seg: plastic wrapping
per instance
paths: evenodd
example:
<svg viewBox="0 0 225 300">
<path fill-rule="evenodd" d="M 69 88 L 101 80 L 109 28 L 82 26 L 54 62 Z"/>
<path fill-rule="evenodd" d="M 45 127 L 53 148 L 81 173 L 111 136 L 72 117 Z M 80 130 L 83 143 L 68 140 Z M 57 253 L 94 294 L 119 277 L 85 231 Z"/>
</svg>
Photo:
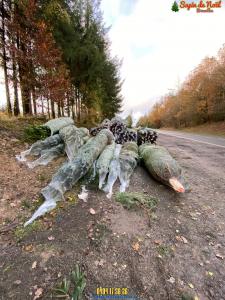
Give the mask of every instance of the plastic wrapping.
<svg viewBox="0 0 225 300">
<path fill-rule="evenodd" d="M 39 217 L 52 210 L 56 207 L 56 202 L 53 200 L 46 200 L 48 201 L 44 201 L 44 202 L 35 212 L 32 216 L 24 225 L 24 227 L 25 227 L 30 224 Z"/>
<path fill-rule="evenodd" d="M 182 175 L 182 170 L 177 162 L 164 147 L 148 144 L 144 144 L 139 147 L 139 151 L 140 155 L 144 162 L 146 167 L 153 177 L 157 180 L 168 186 L 172 187 L 175 191 L 180 192 L 184 192 L 185 190 L 183 185 L 184 183 L 184 179 Z"/>
<path fill-rule="evenodd" d="M 125 192 L 126 188 L 129 186 L 130 178 L 133 173 L 135 168 L 136 168 L 138 159 L 138 147 L 136 143 L 134 142 L 128 142 L 123 145 L 119 156 L 120 168 L 119 178 L 120 180 L 120 192 Z"/>
<path fill-rule="evenodd" d="M 39 208 L 37 212 L 36 211 L 34 215 L 37 217 L 32 216 L 32 221 L 46 212 L 46 206 L 47 205 L 47 208 L 56 207 L 52 205 L 52 204 L 64 199 L 63 194 L 67 191 L 71 189 L 77 181 L 85 175 L 92 166 L 95 161 L 106 146 L 107 144 L 111 143 L 113 139 L 113 135 L 110 131 L 105 129 L 101 131 L 98 135 L 89 142 L 88 142 L 80 148 L 74 160 L 66 163 L 56 172 L 48 186 L 44 188 L 41 192 L 45 199 L 45 201 Z M 26 225 L 30 224 L 30 220 L 25 224 Z M 45 206 L 45 202 L 48 203 Z"/>
<path fill-rule="evenodd" d="M 105 180 L 108 173 L 109 173 L 109 169 L 110 163 L 113 158 L 114 153 L 115 149 L 115 143 L 113 140 L 112 144 L 108 145 L 103 151 L 99 157 L 97 161 L 96 169 L 99 176 L 99 189 L 103 189 L 102 188 L 105 183 Z"/>
<path fill-rule="evenodd" d="M 52 135 L 59 132 L 59 130 L 69 125 L 73 125 L 74 123 L 73 119 L 69 117 L 61 117 L 59 118 L 53 119 L 49 121 L 42 126 L 44 126 L 48 127 L 51 131 L 51 135 Z"/>
<path fill-rule="evenodd" d="M 117 179 L 119 175 L 120 171 L 120 167 L 119 156 L 121 149 L 122 145 L 118 144 L 116 144 L 112 161 L 111 162 L 109 168 L 109 173 L 107 183 L 103 190 L 107 193 L 107 198 L 111 198 L 112 194 L 113 186 Z"/>
<path fill-rule="evenodd" d="M 49 149 L 43 150 L 41 153 L 41 157 L 36 160 L 31 162 L 27 162 L 28 167 L 32 169 L 33 168 L 40 165 L 46 165 L 54 159 L 58 157 L 59 157 L 64 154 L 64 148 L 65 148 L 64 144 L 60 144 L 56 146 Z"/>
<path fill-rule="evenodd" d="M 78 149 L 85 143 L 85 139 L 84 138 L 88 136 L 89 138 L 89 131 L 85 128 L 78 128 L 73 125 L 70 125 L 60 129 L 59 134 L 65 144 L 65 151 L 67 155 L 69 160 L 72 161 L 75 157 L 78 152 Z"/>
<path fill-rule="evenodd" d="M 86 185 L 82 185 L 81 187 L 82 189 L 80 194 L 78 194 L 78 198 L 84 201 L 85 202 L 87 202 L 88 196 L 88 191 L 85 186 Z"/>
<path fill-rule="evenodd" d="M 21 152 L 21 154 L 16 156 L 17 160 L 21 161 L 22 162 L 26 162 L 26 156 L 30 155 L 37 156 L 41 155 L 42 151 L 45 150 L 50 149 L 62 143 L 62 139 L 60 138 L 59 134 L 55 134 L 57 135 L 51 136 L 49 137 L 44 140 L 41 140 L 34 143 L 28 150 Z"/>
</svg>

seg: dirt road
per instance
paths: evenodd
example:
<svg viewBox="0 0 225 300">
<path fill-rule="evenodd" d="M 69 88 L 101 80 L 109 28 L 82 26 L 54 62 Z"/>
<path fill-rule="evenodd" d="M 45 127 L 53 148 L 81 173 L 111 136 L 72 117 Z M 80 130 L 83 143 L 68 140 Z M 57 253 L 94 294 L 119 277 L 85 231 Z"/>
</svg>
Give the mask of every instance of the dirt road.
<svg viewBox="0 0 225 300">
<path fill-rule="evenodd" d="M 0 252 L 0 300 L 15 299 L 19 300 L 34 299 L 38 289 L 41 294 L 40 299 L 57 299 L 54 289 L 73 270 L 75 265 L 79 264 L 86 275 L 87 285 L 85 292 L 85 299 L 93 299 L 97 287 L 128 288 L 129 295 L 135 295 L 142 300 L 180 299 L 185 300 L 225 300 L 225 203 L 225 149 L 211 145 L 160 134 L 159 144 L 166 146 L 183 168 L 190 190 L 183 195 L 179 195 L 152 179 L 143 167 L 139 166 L 132 177 L 129 191 L 141 192 L 156 197 L 158 201 L 157 210 L 150 216 L 141 208 L 134 211 L 125 209 L 115 201 L 115 196 L 110 200 L 93 185 L 89 187 L 89 198 L 87 203 L 77 200 L 77 194 L 80 190 L 80 186 L 76 187 L 54 213 L 45 217 L 25 233 L 22 229 L 23 222 L 28 219 L 37 206 L 37 200 L 40 189 L 47 184 L 57 167 L 63 161 L 57 161 L 46 167 L 40 167 L 32 171 L 21 165 L 14 158 L 15 154 L 24 149 L 24 145 L 13 140 L 11 136 L 1 140 L 0 150 L 1 214 L 4 224 L 1 229 Z M 90 208 L 94 209 L 97 214 L 90 214 Z M 15 223 L 17 227 L 9 227 Z"/>
</svg>

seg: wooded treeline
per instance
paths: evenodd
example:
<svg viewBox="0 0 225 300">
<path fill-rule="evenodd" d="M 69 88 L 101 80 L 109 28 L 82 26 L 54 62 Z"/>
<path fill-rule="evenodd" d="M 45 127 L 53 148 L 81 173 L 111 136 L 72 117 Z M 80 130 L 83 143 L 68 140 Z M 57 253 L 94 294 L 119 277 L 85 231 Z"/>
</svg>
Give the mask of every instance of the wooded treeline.
<svg viewBox="0 0 225 300">
<path fill-rule="evenodd" d="M 162 127 L 170 127 L 170 126 L 178 128 L 199 125 L 207 122 L 224 121 L 225 119 L 225 44 L 218 53 L 217 57 L 206 57 L 189 75 L 187 79 L 178 90 L 177 92 L 168 94 L 162 98 L 160 102 L 156 103 L 150 112 L 139 120 L 139 125 L 153 127 L 157 128 Z"/>
<path fill-rule="evenodd" d="M 120 60 L 110 57 L 109 44 L 107 37 L 107 30 L 104 25 L 99 0 L 1 0 L 0 16 L 1 20 L 1 64 L 4 71 L 8 114 L 17 116 L 21 114 L 26 115 L 46 114 L 50 117 L 69 115 L 78 120 L 82 118 L 94 118 L 97 122 L 106 117 L 110 118 L 120 111 L 122 100 L 120 93 L 122 84 L 119 76 Z M 13 95 L 9 92 L 13 90 Z"/>
</svg>

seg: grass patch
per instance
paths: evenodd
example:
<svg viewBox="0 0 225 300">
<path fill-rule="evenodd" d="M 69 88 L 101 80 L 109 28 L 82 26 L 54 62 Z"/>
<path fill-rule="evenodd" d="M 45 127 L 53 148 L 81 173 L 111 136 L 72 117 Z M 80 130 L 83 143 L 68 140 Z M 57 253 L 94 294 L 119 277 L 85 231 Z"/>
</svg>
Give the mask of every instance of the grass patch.
<svg viewBox="0 0 225 300">
<path fill-rule="evenodd" d="M 128 209 L 132 209 L 138 207 L 143 207 L 154 211 L 156 208 L 158 201 L 158 199 L 151 196 L 146 195 L 141 193 L 133 192 L 129 193 L 125 192 L 123 193 L 117 193 L 116 196 L 116 201 L 122 204 L 124 208 Z"/>
<path fill-rule="evenodd" d="M 70 281 L 65 278 L 64 278 L 61 284 L 55 290 L 54 288 L 56 298 L 67 299 L 76 300 L 80 300 L 82 299 L 84 290 L 86 286 L 86 281 L 84 273 L 82 271 L 78 265 L 76 265 L 75 269 L 71 272 L 70 277 Z"/>
<path fill-rule="evenodd" d="M 159 254 L 159 255 L 164 256 L 168 256 L 171 252 L 171 248 L 169 246 L 165 245 L 159 245 L 157 248 L 157 250 Z"/>
<path fill-rule="evenodd" d="M 47 180 L 48 178 L 48 176 L 47 175 L 42 173 L 43 174 L 39 174 L 37 177 L 37 179 L 41 182 L 43 182 Z"/>
<path fill-rule="evenodd" d="M 22 208 L 30 209 L 31 208 L 31 204 L 28 200 L 24 199 L 25 200 L 22 200 L 21 204 Z"/>
<path fill-rule="evenodd" d="M 24 227 L 23 226 L 23 225 L 16 227 L 15 231 L 14 232 L 15 237 L 17 241 L 18 242 L 19 242 L 26 237 L 32 232 L 40 230 L 42 227 L 41 223 L 39 222 L 41 221 L 34 221 L 33 223 L 28 226 Z"/>
<path fill-rule="evenodd" d="M 186 293 L 181 295 L 181 300 L 195 300 L 195 297 Z"/>
</svg>

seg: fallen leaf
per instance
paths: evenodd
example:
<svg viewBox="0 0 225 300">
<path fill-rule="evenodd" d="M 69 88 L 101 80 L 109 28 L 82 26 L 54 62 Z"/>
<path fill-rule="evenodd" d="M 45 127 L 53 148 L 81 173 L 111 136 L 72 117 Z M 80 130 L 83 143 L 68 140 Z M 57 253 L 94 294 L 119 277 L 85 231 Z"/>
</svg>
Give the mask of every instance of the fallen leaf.
<svg viewBox="0 0 225 300">
<path fill-rule="evenodd" d="M 188 242 L 186 238 L 182 236 L 176 236 L 176 240 L 184 243 L 185 244 L 189 243 Z"/>
<path fill-rule="evenodd" d="M 137 241 L 136 243 L 132 245 L 133 250 L 135 251 L 139 251 L 140 247 L 140 245 Z"/>
<path fill-rule="evenodd" d="M 43 293 L 43 289 L 42 288 L 38 288 L 35 292 L 35 297 L 32 299 L 35 300 L 37 299 L 40 298 Z"/>
<path fill-rule="evenodd" d="M 194 289 L 194 285 L 191 283 L 189 283 L 188 286 L 192 289 Z"/>
<path fill-rule="evenodd" d="M 57 212 L 55 211 L 51 211 L 49 214 L 54 217 L 56 216 Z"/>
<path fill-rule="evenodd" d="M 166 280 L 172 284 L 176 283 L 175 282 L 175 278 L 171 277 L 169 278 L 171 279 Z"/>
<path fill-rule="evenodd" d="M 211 276 L 211 277 L 215 274 L 213 272 L 207 271 L 207 273 L 206 271 L 207 275 Z"/>
<path fill-rule="evenodd" d="M 34 249 L 33 245 L 31 244 L 24 246 L 23 249 L 28 252 L 32 252 Z"/>
<path fill-rule="evenodd" d="M 32 265 L 32 269 L 35 269 L 37 266 L 37 261 L 34 261 Z"/>
<path fill-rule="evenodd" d="M 176 240 L 178 241 L 182 241 L 181 237 L 180 236 L 176 236 Z"/>
<path fill-rule="evenodd" d="M 188 242 L 186 238 L 182 236 L 181 237 L 181 238 L 185 245 L 186 244 L 188 243 Z"/>
<path fill-rule="evenodd" d="M 90 214 L 95 215 L 96 213 L 94 209 L 93 208 L 89 208 L 91 209 L 89 210 Z"/>
<path fill-rule="evenodd" d="M 216 254 L 216 257 L 223 260 L 224 258 L 221 254 L 217 253 L 219 254 Z"/>
<path fill-rule="evenodd" d="M 51 241 L 55 240 L 55 237 L 54 236 L 50 236 L 49 235 L 48 240 Z"/>
<path fill-rule="evenodd" d="M 162 242 L 160 240 L 156 240 L 153 242 L 157 245 L 160 245 Z"/>
</svg>

